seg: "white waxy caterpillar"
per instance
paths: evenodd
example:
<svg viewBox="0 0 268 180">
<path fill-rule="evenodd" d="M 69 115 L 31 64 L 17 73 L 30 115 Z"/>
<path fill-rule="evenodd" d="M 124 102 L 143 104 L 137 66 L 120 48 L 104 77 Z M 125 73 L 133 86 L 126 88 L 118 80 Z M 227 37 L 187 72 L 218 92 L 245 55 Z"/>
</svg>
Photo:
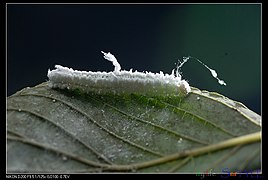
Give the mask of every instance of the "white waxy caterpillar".
<svg viewBox="0 0 268 180">
<path fill-rule="evenodd" d="M 184 96 L 188 94 L 191 90 L 191 89 L 187 81 L 181 79 L 181 75 L 179 73 L 179 68 L 191 58 L 198 61 L 200 63 L 211 72 L 212 76 L 218 80 L 219 85 L 227 85 L 224 81 L 218 78 L 216 71 L 210 68 L 200 60 L 194 57 L 184 57 L 182 62 L 177 66 L 176 75 L 174 75 L 174 68 L 171 74 L 164 74 L 161 70 L 160 73 L 145 72 L 132 72 L 132 68 L 130 71 L 122 70 L 120 65 L 117 60 L 110 52 L 106 53 L 102 51 L 100 51 L 104 54 L 104 58 L 112 62 L 115 68 L 113 72 L 104 72 L 80 71 L 58 65 L 54 65 L 56 69 L 52 71 L 48 70 L 49 86 L 53 88 L 68 89 L 73 90 L 78 89 L 86 93 L 93 92 L 101 94 L 110 93 L 118 94 L 122 94 L 127 93 L 127 94 L 134 93 L 141 94 L 149 96 L 166 96 L 175 95 Z"/>
<path fill-rule="evenodd" d="M 115 68 L 113 72 L 104 72 L 80 71 L 58 65 L 54 65 L 56 69 L 52 71 L 48 70 L 49 86 L 53 88 L 68 89 L 73 90 L 78 89 L 86 93 L 94 92 L 96 93 L 103 94 L 108 93 L 121 94 L 128 93 L 126 94 L 135 93 L 150 96 L 166 96 L 175 95 L 184 96 L 188 94 L 191 90 L 191 89 L 187 81 L 181 79 L 181 75 L 178 73 L 178 69 L 175 77 L 173 69 L 171 76 L 160 71 L 160 73 L 144 72 L 131 71 L 122 70 L 120 65 L 115 57 L 111 53 L 107 53 L 100 51 L 104 54 L 104 58 L 112 62 Z"/>
</svg>

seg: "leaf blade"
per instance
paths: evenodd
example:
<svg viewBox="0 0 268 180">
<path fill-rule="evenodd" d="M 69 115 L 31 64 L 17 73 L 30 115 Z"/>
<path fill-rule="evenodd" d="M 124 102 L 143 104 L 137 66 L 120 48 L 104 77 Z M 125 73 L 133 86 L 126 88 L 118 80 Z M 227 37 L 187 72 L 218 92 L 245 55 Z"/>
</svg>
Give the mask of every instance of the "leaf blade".
<svg viewBox="0 0 268 180">
<path fill-rule="evenodd" d="M 45 152 L 50 148 L 54 153 L 62 154 L 69 159 L 65 171 L 70 172 L 114 171 L 163 172 L 173 171 L 178 172 L 195 172 L 204 168 L 200 163 L 194 166 L 188 165 L 203 158 L 207 159 L 209 153 L 216 154 L 219 150 L 226 153 L 214 157 L 223 158 L 222 163 L 238 157 L 239 151 L 244 152 L 244 147 L 251 147 L 247 150 L 253 149 L 250 144 L 258 143 L 253 148 L 260 146 L 261 137 L 255 138 L 242 148 L 238 148 L 244 143 L 237 141 L 232 145 L 224 148 L 219 142 L 227 142 L 241 138 L 247 139 L 248 135 L 261 131 L 261 117 L 248 109 L 243 105 L 220 95 L 192 88 L 192 92 L 186 98 L 176 97 L 148 97 L 134 94 L 126 95 L 109 95 L 83 94 L 78 91 L 56 90 L 48 88 L 47 82 L 29 89 L 24 89 L 8 98 L 7 118 L 9 139 L 8 148 L 12 153 L 8 153 L 8 170 L 13 171 L 20 169 L 31 172 L 33 166 L 28 166 L 22 168 L 14 162 L 19 153 L 15 150 L 16 142 L 41 143 Z M 260 153 L 256 150 L 252 157 L 255 167 L 260 167 Z M 44 164 L 36 167 L 35 171 L 53 171 Z M 207 163 L 207 167 L 219 167 L 211 158 Z M 33 164 L 38 154 L 27 153 Z M 56 165 L 64 167 L 65 161 Z M 79 163 L 84 164 L 83 168 L 79 165 L 71 165 Z M 200 149 L 206 149 L 200 155 Z M 220 149 L 213 149 L 215 145 Z M 61 154 L 58 159 L 63 159 Z M 248 167 L 246 162 L 243 167 Z M 240 167 L 236 163 L 234 167 Z M 194 154 L 196 150 L 199 154 Z"/>
</svg>

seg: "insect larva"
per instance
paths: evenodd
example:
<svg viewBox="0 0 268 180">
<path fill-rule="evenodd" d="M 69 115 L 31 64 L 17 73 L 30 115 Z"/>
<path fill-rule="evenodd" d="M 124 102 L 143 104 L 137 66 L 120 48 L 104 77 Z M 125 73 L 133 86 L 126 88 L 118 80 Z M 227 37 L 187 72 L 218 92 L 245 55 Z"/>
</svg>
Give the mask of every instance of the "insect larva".
<svg viewBox="0 0 268 180">
<path fill-rule="evenodd" d="M 104 58 L 112 62 L 115 68 L 113 72 L 104 72 L 80 71 L 58 65 L 54 65 L 56 69 L 51 71 L 49 69 L 47 75 L 49 79 L 49 83 L 50 87 L 64 89 L 66 88 L 71 90 L 78 89 L 86 93 L 93 92 L 101 94 L 110 93 L 118 94 L 127 93 L 127 94 L 134 93 L 146 95 L 151 96 L 166 96 L 175 95 L 184 96 L 188 94 L 191 90 L 191 89 L 187 81 L 181 79 L 179 72 L 175 77 L 173 69 L 172 74 L 164 74 L 161 70 L 160 73 L 145 72 L 131 71 L 121 70 L 121 67 L 116 58 L 110 53 L 106 53 L 102 51 L 100 51 L 104 54 Z"/>
</svg>

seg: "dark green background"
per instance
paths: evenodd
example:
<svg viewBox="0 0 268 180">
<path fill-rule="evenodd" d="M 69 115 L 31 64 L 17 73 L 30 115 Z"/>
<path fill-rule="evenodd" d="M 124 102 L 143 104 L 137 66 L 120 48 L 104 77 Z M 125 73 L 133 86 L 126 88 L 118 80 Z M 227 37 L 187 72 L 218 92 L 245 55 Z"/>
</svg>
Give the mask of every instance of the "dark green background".
<svg viewBox="0 0 268 180">
<path fill-rule="evenodd" d="M 138 4 L 126 5 L 95 5 L 91 4 L 65 5 L 46 4 L 42 5 L 19 4 L 7 4 L 7 25 L 8 69 L 7 76 L 8 96 L 25 87 L 32 86 L 45 81 L 48 68 L 53 69 L 54 65 L 58 64 L 80 70 L 103 71 L 110 71 L 114 69 L 111 63 L 103 59 L 100 51 L 110 52 L 116 56 L 123 70 L 133 68 L 133 70 L 158 72 L 162 70 L 166 73 L 170 73 L 178 59 L 190 55 L 198 58 L 217 72 L 219 77 L 226 82 L 228 86 L 220 86 L 215 79 L 211 76 L 209 71 L 195 61 L 190 61 L 182 67 L 183 78 L 189 81 L 191 86 L 210 91 L 216 91 L 230 98 L 241 102 L 257 113 L 261 114 L 261 4 L 180 4 L 144 5 Z"/>
</svg>

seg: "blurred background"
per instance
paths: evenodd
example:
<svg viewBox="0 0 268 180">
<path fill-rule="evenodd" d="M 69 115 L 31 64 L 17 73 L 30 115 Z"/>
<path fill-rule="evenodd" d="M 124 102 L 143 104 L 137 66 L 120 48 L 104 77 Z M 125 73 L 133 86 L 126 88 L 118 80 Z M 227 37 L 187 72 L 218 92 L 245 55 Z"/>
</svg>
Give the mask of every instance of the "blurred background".
<svg viewBox="0 0 268 180">
<path fill-rule="evenodd" d="M 175 63 L 184 56 L 193 56 L 198 58 L 218 73 L 218 77 L 226 82 L 228 86 L 222 86 L 211 76 L 210 72 L 195 60 L 191 60 L 183 66 L 181 70 L 184 79 L 188 80 L 189 84 L 202 90 L 215 91 L 237 101 L 241 102 L 251 109 L 259 114 L 261 113 L 261 4 L 133 4 L 129 5 L 125 4 L 38 4 L 7 4 L 7 49 L 8 53 L 7 64 L 7 96 L 11 95 L 25 87 L 31 87 L 48 80 L 47 75 L 48 68 L 53 69 L 55 64 L 71 67 L 78 70 L 97 71 L 114 71 L 111 62 L 105 60 L 101 51 L 110 52 L 117 58 L 123 69 L 128 70 L 133 67 L 133 70 L 170 73 L 176 67 Z"/>
</svg>

